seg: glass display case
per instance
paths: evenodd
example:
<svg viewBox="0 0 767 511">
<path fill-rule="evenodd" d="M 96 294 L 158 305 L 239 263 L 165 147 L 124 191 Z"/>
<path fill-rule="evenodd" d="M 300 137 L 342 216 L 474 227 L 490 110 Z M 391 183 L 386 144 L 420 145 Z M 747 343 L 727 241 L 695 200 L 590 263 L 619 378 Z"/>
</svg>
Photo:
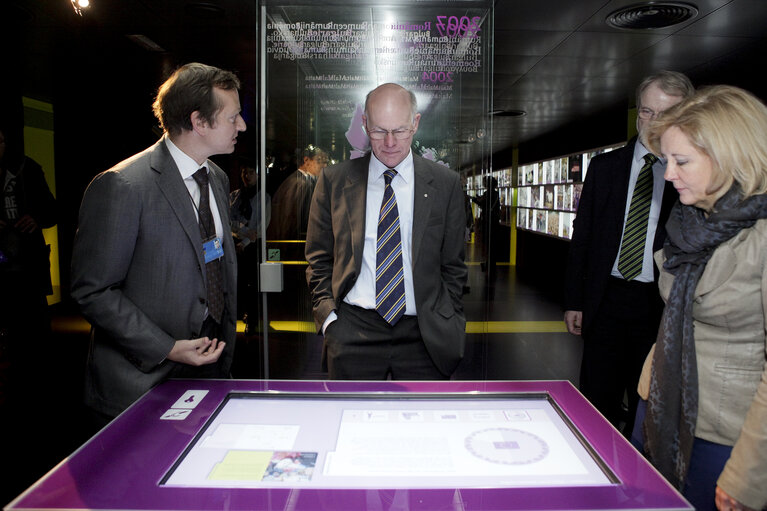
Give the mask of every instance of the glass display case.
<svg viewBox="0 0 767 511">
<path fill-rule="evenodd" d="M 466 511 L 495 510 L 690 510 L 689 504 L 593 407 L 568 381 L 479 381 L 369 382 L 264 380 L 169 380 L 154 388 L 4 509 L 13 510 L 101 509 L 106 510 L 306 510 L 459 509 Z"/>
</svg>

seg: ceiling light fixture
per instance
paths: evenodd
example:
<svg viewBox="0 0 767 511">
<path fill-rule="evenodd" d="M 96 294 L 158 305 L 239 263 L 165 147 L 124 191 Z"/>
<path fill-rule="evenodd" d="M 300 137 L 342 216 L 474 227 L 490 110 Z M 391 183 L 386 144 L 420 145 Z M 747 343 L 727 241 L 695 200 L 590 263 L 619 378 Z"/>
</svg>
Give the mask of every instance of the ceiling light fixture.
<svg viewBox="0 0 767 511">
<path fill-rule="evenodd" d="M 492 115 L 496 117 L 521 117 L 526 115 L 526 112 L 522 110 L 494 110 L 489 112 L 491 116 Z"/>
<path fill-rule="evenodd" d="M 605 20 L 606 24 L 614 28 L 629 30 L 648 30 L 664 28 L 685 22 L 697 16 L 699 11 L 695 5 L 681 2 L 661 2 L 649 2 L 631 5 L 617 10 L 608 15 Z"/>
<path fill-rule="evenodd" d="M 83 15 L 83 11 L 90 8 L 90 0 L 70 0 L 75 13 L 81 16 Z"/>
<path fill-rule="evenodd" d="M 127 38 L 148 51 L 161 53 L 166 51 L 164 48 L 148 37 L 142 34 L 130 34 L 126 36 Z"/>
</svg>

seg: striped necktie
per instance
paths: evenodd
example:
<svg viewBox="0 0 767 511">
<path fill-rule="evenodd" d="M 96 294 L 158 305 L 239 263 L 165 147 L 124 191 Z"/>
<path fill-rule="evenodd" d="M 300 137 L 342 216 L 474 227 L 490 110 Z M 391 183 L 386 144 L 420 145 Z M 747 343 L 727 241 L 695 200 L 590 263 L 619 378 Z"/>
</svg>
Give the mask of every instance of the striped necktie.
<svg viewBox="0 0 767 511">
<path fill-rule="evenodd" d="M 650 207 L 652 202 L 653 184 L 652 166 L 658 159 L 652 154 L 648 153 L 644 157 L 645 162 L 637 178 L 624 230 L 618 264 L 618 269 L 625 280 L 631 280 L 637 277 L 642 270 Z"/>
<path fill-rule="evenodd" d="M 397 173 L 394 169 L 388 169 L 384 172 L 385 186 L 383 199 L 380 211 L 377 233 L 376 258 L 376 310 L 389 324 L 394 325 L 403 316 L 406 306 L 400 225 L 396 197 L 391 185 L 392 180 Z"/>
<path fill-rule="evenodd" d="M 208 313 L 215 321 L 220 323 L 224 306 L 223 279 L 223 274 L 221 258 L 217 258 L 205 264 L 207 278 L 206 282 Z M 210 206 L 209 189 L 209 181 L 206 167 L 202 167 L 192 175 L 200 189 L 200 199 L 198 209 L 200 235 L 204 242 L 216 236 L 215 226 Z"/>
</svg>

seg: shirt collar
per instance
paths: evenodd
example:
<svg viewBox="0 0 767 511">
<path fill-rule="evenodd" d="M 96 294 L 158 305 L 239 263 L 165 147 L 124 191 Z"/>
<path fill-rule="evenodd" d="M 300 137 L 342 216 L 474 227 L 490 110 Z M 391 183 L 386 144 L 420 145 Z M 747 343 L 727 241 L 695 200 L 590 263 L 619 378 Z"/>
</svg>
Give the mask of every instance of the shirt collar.
<svg viewBox="0 0 767 511">
<path fill-rule="evenodd" d="M 393 169 L 396 170 L 398 175 L 402 177 L 406 183 L 412 182 L 414 171 L 413 157 L 412 148 L 408 153 L 408 155 Z M 371 151 L 371 157 L 369 167 L 370 176 L 375 179 L 381 178 L 385 170 L 389 168 L 381 162 L 377 158 Z"/>
<path fill-rule="evenodd" d="M 183 179 L 185 180 L 191 177 L 201 166 L 196 163 L 194 159 L 193 159 L 176 146 L 169 137 L 165 136 L 165 144 L 178 168 Z M 206 161 L 205 165 L 208 172 L 210 172 Z"/>
<path fill-rule="evenodd" d="M 639 139 L 635 145 L 633 157 L 634 159 L 634 163 L 638 163 L 642 165 L 644 164 L 644 159 L 645 155 L 649 154 L 650 152 L 642 143 Z"/>
</svg>

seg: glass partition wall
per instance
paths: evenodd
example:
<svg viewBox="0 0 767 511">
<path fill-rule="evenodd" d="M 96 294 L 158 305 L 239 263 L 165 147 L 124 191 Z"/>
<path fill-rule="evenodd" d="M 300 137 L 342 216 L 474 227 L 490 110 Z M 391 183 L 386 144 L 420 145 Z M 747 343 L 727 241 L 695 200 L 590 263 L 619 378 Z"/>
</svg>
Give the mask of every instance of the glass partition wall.
<svg viewBox="0 0 767 511">
<path fill-rule="evenodd" d="M 415 93 L 422 118 L 412 146 L 414 153 L 443 164 L 461 175 L 464 186 L 475 177 L 491 172 L 491 146 L 493 2 L 487 1 L 434 2 L 366 1 L 349 2 L 279 1 L 261 0 L 259 16 L 260 118 L 260 150 L 262 187 L 268 194 L 261 206 L 271 209 L 263 240 L 262 263 L 262 305 L 258 326 L 248 325 L 263 338 L 263 378 L 324 378 L 320 360 L 322 339 L 316 332 L 311 313 L 311 299 L 306 282 L 304 248 L 310 201 L 317 173 L 325 166 L 364 155 L 371 148 L 361 122 L 365 97 L 371 89 L 386 82 L 397 82 Z M 471 225 L 467 225 L 467 261 L 471 271 L 478 271 L 482 250 L 474 250 Z"/>
</svg>

